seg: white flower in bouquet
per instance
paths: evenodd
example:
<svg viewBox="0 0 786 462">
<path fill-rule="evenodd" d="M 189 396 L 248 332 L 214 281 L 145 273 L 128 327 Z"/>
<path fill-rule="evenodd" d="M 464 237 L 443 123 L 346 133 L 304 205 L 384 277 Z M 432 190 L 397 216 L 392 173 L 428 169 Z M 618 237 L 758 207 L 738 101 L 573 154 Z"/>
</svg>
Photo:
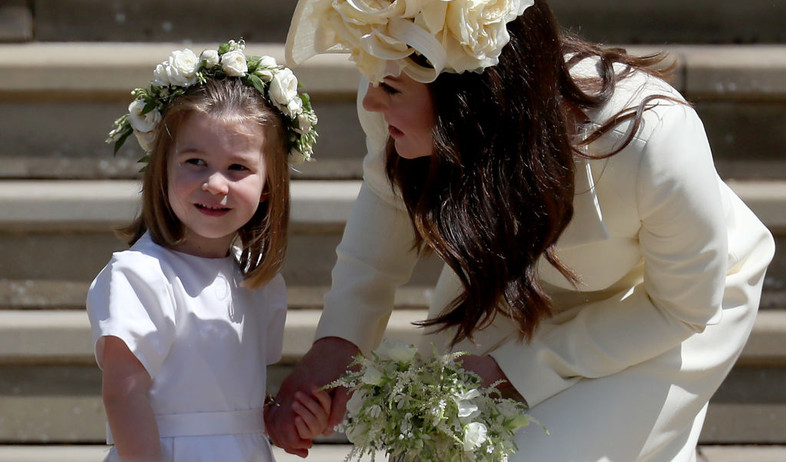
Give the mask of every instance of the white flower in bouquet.
<svg viewBox="0 0 786 462">
<path fill-rule="evenodd" d="M 460 357 L 465 353 L 438 354 L 435 348 L 431 356 L 420 355 L 413 345 L 387 340 L 369 357 L 358 355 L 345 375 L 325 388 L 344 386 L 353 393 L 347 405 L 347 416 L 337 430 L 344 431 L 354 446 L 345 462 L 371 455 L 373 461 L 377 451 L 384 451 L 391 461 L 404 462 L 427 460 L 492 462 L 507 460 L 509 454 L 517 450 L 513 437 L 516 430 L 534 421 L 526 415 L 526 405 L 522 402 L 502 397 L 496 388 L 480 388 L 482 381 L 478 375 L 460 368 Z"/>
<path fill-rule="evenodd" d="M 471 422 L 464 427 L 465 432 L 463 442 L 463 447 L 465 451 L 473 451 L 481 446 L 486 441 L 488 432 L 487 428 L 483 423 L 477 422 Z"/>
</svg>

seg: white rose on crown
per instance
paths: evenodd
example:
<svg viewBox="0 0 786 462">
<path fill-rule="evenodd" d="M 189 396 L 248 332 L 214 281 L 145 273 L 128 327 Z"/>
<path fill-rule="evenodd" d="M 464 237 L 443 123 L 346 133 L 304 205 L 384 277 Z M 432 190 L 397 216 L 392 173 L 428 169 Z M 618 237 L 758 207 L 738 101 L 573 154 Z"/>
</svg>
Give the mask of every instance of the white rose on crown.
<svg viewBox="0 0 786 462">
<path fill-rule="evenodd" d="M 244 84 L 254 88 L 284 116 L 290 160 L 295 163 L 311 159 L 318 135 L 315 129 L 317 118 L 306 93 L 298 94 L 298 82 L 291 70 L 277 64 L 276 60 L 269 56 L 246 56 L 244 52 L 245 44 L 241 42 L 230 41 L 220 45 L 217 50 L 205 50 L 198 56 L 188 49 L 173 51 L 167 60 L 157 65 L 153 72 L 153 77 L 148 86 L 135 88 L 131 93 L 134 99 L 128 108 L 128 113 L 115 120 L 106 142 L 112 144 L 116 153 L 130 135 L 134 134 L 143 150 L 149 153 L 154 146 L 158 126 L 162 119 L 161 111 L 165 110 L 190 87 L 204 84 L 210 79 L 227 77 L 240 79 Z M 147 163 L 147 155 L 139 161 Z M 146 106 L 152 110 L 145 111 Z"/>
<path fill-rule="evenodd" d="M 155 108 L 145 114 L 142 113 L 146 104 L 145 99 L 135 99 L 128 107 L 129 115 L 128 119 L 131 126 L 134 130 L 141 132 L 149 132 L 153 130 L 161 120 L 161 113 Z"/>
<path fill-rule="evenodd" d="M 200 59 L 189 49 L 173 51 L 168 60 L 158 65 L 154 71 L 154 75 L 153 84 L 159 86 L 189 86 L 195 84 L 198 79 L 196 73 L 200 65 Z"/>
<path fill-rule="evenodd" d="M 281 108 L 287 108 L 291 101 L 295 99 L 299 99 L 297 91 L 298 82 L 291 70 L 284 68 L 274 73 L 273 77 L 270 83 L 269 93 L 272 101 Z"/>
<path fill-rule="evenodd" d="M 133 132 L 141 148 L 147 152 L 151 152 L 154 146 L 156 132 L 152 131 L 146 132 L 141 132 L 134 130 Z"/>
<path fill-rule="evenodd" d="M 269 56 L 263 56 L 260 61 L 257 68 L 254 73 L 255 75 L 259 76 L 262 81 L 267 83 L 271 81 L 277 69 L 278 65 L 275 59 Z"/>
<path fill-rule="evenodd" d="M 248 69 L 245 55 L 242 50 L 238 49 L 238 50 L 229 51 L 221 56 L 221 67 L 228 76 L 237 77 L 243 77 L 248 71 Z"/>
<path fill-rule="evenodd" d="M 302 100 L 298 97 L 293 98 L 295 99 L 290 100 L 286 107 L 285 111 L 290 118 L 296 118 L 302 111 L 303 105 Z"/>
<path fill-rule="evenodd" d="M 205 62 L 205 67 L 211 68 L 219 64 L 220 60 L 220 57 L 217 50 L 211 49 L 207 49 L 202 52 L 200 56 L 201 60 Z"/>
<path fill-rule="evenodd" d="M 301 112 L 297 117 L 297 128 L 294 129 L 299 133 L 302 134 L 308 133 L 311 129 L 317 122 L 317 118 L 313 112 L 311 113 Z"/>
</svg>

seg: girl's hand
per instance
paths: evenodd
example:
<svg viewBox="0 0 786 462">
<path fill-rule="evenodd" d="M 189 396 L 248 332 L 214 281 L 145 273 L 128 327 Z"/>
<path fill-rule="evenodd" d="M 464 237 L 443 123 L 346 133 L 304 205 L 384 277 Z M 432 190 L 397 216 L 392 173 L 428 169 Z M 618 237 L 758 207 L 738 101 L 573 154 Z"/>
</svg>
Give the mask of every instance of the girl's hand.
<svg viewBox="0 0 786 462">
<path fill-rule="evenodd" d="M 325 432 L 328 427 L 328 420 L 330 416 L 331 408 L 331 397 L 326 391 L 314 389 L 311 396 L 299 391 L 295 393 L 295 401 L 292 405 L 292 409 L 297 415 L 295 418 L 295 426 L 301 439 L 311 439 Z"/>
<path fill-rule="evenodd" d="M 295 395 L 298 391 L 308 396 L 314 389 L 323 386 L 335 380 L 344 373 L 354 357 L 359 351 L 358 347 L 344 339 L 333 337 L 318 339 L 283 382 L 276 397 L 278 406 L 269 406 L 264 414 L 267 431 L 272 443 L 289 453 L 305 458 L 313 444 L 310 439 L 300 437 L 294 421 L 298 416 L 292 408 L 295 401 Z M 331 398 L 330 410 L 325 434 L 331 433 L 334 426 L 342 421 L 349 396 L 344 388 L 327 391 Z"/>
</svg>

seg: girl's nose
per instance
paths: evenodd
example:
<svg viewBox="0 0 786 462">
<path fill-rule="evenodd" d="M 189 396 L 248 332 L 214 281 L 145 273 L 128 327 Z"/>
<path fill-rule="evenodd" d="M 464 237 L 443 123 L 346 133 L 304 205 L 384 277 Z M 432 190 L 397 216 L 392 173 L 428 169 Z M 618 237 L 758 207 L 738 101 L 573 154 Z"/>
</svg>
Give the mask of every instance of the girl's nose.
<svg viewBox="0 0 786 462">
<path fill-rule="evenodd" d="M 375 86 L 370 83 L 365 96 L 363 99 L 362 104 L 364 109 L 370 112 L 383 112 L 387 106 L 386 105 L 386 94 L 380 85 Z"/>
<path fill-rule="evenodd" d="M 202 189 L 207 192 L 214 195 L 224 195 L 228 193 L 228 182 L 226 178 L 219 172 L 214 172 L 209 175 L 203 184 Z"/>
</svg>

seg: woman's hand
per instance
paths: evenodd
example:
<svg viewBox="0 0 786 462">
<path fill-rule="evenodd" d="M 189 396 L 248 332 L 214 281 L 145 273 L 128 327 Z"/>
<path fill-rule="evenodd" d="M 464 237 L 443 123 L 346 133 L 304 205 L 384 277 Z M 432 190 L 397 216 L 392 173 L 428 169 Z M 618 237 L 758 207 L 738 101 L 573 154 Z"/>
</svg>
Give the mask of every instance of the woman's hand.
<svg viewBox="0 0 786 462">
<path fill-rule="evenodd" d="M 358 347 L 346 340 L 336 337 L 328 337 L 317 340 L 291 373 L 283 382 L 276 398 L 277 405 L 266 408 L 265 416 L 266 428 L 272 443 L 288 452 L 305 458 L 313 444 L 310 439 L 301 438 L 298 432 L 296 421 L 297 414 L 292 407 L 296 401 L 295 394 L 299 392 L 309 396 L 314 389 L 318 389 L 340 377 L 346 370 L 353 358 L 359 351 Z M 330 395 L 331 403 L 325 434 L 331 434 L 333 429 L 343 418 L 349 396 L 344 389 L 333 389 L 325 391 Z"/>
<path fill-rule="evenodd" d="M 461 363 L 462 367 L 467 370 L 475 373 L 482 378 L 482 387 L 487 388 L 496 383 L 496 387 L 504 397 L 514 399 L 526 403 L 526 401 L 510 382 L 495 360 L 490 356 L 465 355 L 458 358 L 457 362 Z"/>
</svg>

